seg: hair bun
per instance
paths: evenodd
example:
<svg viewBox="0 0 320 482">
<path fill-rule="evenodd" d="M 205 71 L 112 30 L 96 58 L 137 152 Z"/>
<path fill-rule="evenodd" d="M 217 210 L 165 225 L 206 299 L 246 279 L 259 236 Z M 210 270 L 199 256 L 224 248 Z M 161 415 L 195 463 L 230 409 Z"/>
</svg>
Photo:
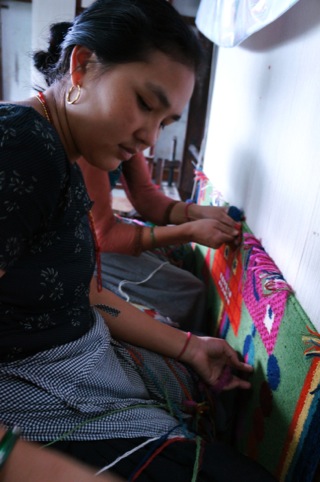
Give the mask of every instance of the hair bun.
<svg viewBox="0 0 320 482">
<path fill-rule="evenodd" d="M 35 67 L 42 73 L 46 73 L 47 69 L 52 65 L 52 57 L 50 53 L 48 52 L 43 51 L 39 51 L 34 54 L 33 58 Z"/>
<path fill-rule="evenodd" d="M 69 22 L 59 22 L 61 23 L 52 24 L 50 28 L 49 50 L 48 48 L 48 50 L 52 56 L 55 56 L 59 58 L 61 51 L 62 44 L 68 31 L 72 26 L 73 24 Z"/>
</svg>

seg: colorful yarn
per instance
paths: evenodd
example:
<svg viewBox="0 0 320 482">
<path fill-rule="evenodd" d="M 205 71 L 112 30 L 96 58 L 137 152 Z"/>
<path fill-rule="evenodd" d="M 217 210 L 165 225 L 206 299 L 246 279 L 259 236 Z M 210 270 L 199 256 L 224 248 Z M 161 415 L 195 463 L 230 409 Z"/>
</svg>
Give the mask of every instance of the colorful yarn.
<svg viewBox="0 0 320 482">
<path fill-rule="evenodd" d="M 230 246 L 224 244 L 217 250 L 215 252 L 211 274 L 217 288 L 219 294 L 222 299 L 232 327 L 236 335 L 237 334 L 239 327 L 241 315 L 242 295 L 242 274 L 243 270 L 242 265 L 241 253 L 240 249 L 232 250 Z"/>
<path fill-rule="evenodd" d="M 114 414 L 135 409 L 144 408 L 149 408 L 151 409 L 155 407 L 158 408 L 165 408 L 165 405 L 161 403 L 149 406 L 144 404 L 138 404 L 123 408 L 115 410 L 111 410 L 103 413 L 97 416 L 91 417 L 87 419 L 81 423 L 76 425 L 70 430 L 64 433 L 58 438 L 44 444 L 43 447 L 48 447 L 53 445 L 56 443 L 68 438 L 72 434 L 85 425 L 98 420 L 106 417 L 109 415 L 114 415 Z"/>
<path fill-rule="evenodd" d="M 270 355 L 268 359 L 267 366 L 267 376 L 269 385 L 274 392 L 278 387 L 280 382 L 280 369 L 279 364 L 277 359 L 274 355 Z"/>
<path fill-rule="evenodd" d="M 196 455 L 194 467 L 191 482 L 196 482 L 197 480 L 198 473 L 201 465 L 200 461 L 202 449 L 203 449 L 203 442 L 201 438 L 197 436 L 196 441 Z"/>
<path fill-rule="evenodd" d="M 184 396 L 184 399 L 179 406 L 169 398 L 166 388 L 166 380 L 159 380 L 157 374 L 144 364 L 143 357 L 138 348 L 131 346 L 127 348 L 134 362 L 144 370 L 148 375 L 150 380 L 157 388 L 165 402 L 163 406 L 168 412 L 178 420 L 182 427 L 184 426 L 193 432 L 202 436 L 207 439 L 211 438 L 214 432 L 215 423 L 214 418 L 215 409 L 214 402 L 214 394 L 218 393 L 228 381 L 228 370 L 222 376 L 217 385 L 216 389 L 207 386 L 200 381 L 198 376 L 189 371 L 184 365 L 177 361 L 170 358 L 164 357 L 164 360 L 170 370 L 171 374 L 178 383 Z M 198 389 L 197 400 L 194 400 L 188 388 L 183 381 L 183 374 L 186 373 L 193 376 L 195 385 Z M 191 415 L 186 420 L 185 414 Z"/>
<path fill-rule="evenodd" d="M 154 451 L 140 468 L 132 474 L 130 476 L 128 479 L 128 482 L 134 482 L 148 466 L 153 461 L 155 457 L 161 453 L 166 447 L 173 443 L 180 441 L 186 441 L 186 439 L 182 437 L 175 437 L 165 441 L 163 444 Z"/>
<path fill-rule="evenodd" d="M 230 206 L 228 209 L 227 213 L 234 221 L 239 222 L 244 220 L 244 214 L 243 210 L 238 208 L 235 206 Z"/>
<path fill-rule="evenodd" d="M 248 334 L 245 339 L 244 344 L 243 351 L 243 355 L 245 362 L 250 364 L 250 365 L 254 366 L 255 356 L 255 349 L 252 335 Z"/>
<path fill-rule="evenodd" d="M 156 440 L 153 441 L 155 442 L 153 446 L 142 459 L 138 465 L 136 467 L 131 475 L 130 475 L 128 480 L 130 481 L 133 477 L 137 477 L 138 472 L 141 473 L 147 465 L 145 465 L 146 463 L 151 457 L 157 448 L 161 446 L 169 437 L 172 433 L 174 431 L 181 426 L 177 424 L 177 426 L 170 430 L 165 434 L 160 437 Z M 182 437 L 174 437 L 179 439 Z"/>
<path fill-rule="evenodd" d="M 224 388 L 226 386 L 229 384 L 232 378 L 232 374 L 230 366 L 226 365 L 222 371 L 221 375 L 219 377 L 216 382 L 212 387 L 213 392 L 216 393 L 220 393 Z"/>
<path fill-rule="evenodd" d="M 192 397 L 190 393 L 185 385 L 182 381 L 180 376 L 178 375 L 178 371 L 174 368 L 173 364 L 170 360 L 169 358 L 165 357 L 164 359 L 166 363 L 179 383 L 180 386 L 187 400 L 192 400 Z M 184 371 L 184 367 L 182 364 L 182 366 L 178 368 L 182 368 Z"/>
<path fill-rule="evenodd" d="M 144 442 L 131 450 L 120 456 L 112 462 L 106 466 L 105 466 L 98 471 L 95 475 L 97 476 L 113 467 L 122 460 L 126 458 L 142 448 L 151 443 L 157 440 L 162 437 L 156 437 L 149 439 Z"/>
<path fill-rule="evenodd" d="M 281 482 L 291 482 L 295 481 L 314 482 L 320 458 L 320 336 L 294 295 L 292 287 L 287 283 L 280 271 L 261 245 L 260 241 L 250 233 L 246 233 L 239 253 L 242 263 L 243 269 L 238 290 L 243 296 L 240 309 L 239 329 L 235 329 L 235 324 L 225 295 L 235 279 L 231 263 L 225 263 L 228 255 L 225 249 L 209 250 L 200 245 L 194 246 L 198 261 L 197 272 L 201 270 L 205 261 L 213 259 L 211 277 L 206 283 L 209 289 L 209 297 L 212 308 L 212 329 L 225 337 L 229 343 L 249 361 L 251 354 L 254 362 L 255 370 L 251 377 L 252 387 L 250 391 L 242 391 L 237 394 L 235 408 L 235 423 L 231 430 L 231 436 L 238 449 L 263 465 Z M 216 194 L 214 186 L 208 181 L 202 181 L 200 205 L 209 205 Z M 220 289 L 221 275 L 227 282 L 224 292 Z M 249 229 L 244 225 L 244 231 Z"/>
<path fill-rule="evenodd" d="M 244 233 L 244 251 L 247 258 L 244 264 L 246 268 L 246 274 L 243 286 L 243 299 L 264 344 L 268 355 L 272 354 L 276 343 L 280 326 L 285 310 L 287 300 L 289 295 L 293 293 L 293 289 L 285 280 L 282 274 L 262 246 L 259 240 L 249 233 Z"/>
<path fill-rule="evenodd" d="M 262 246 L 259 240 L 249 233 L 244 233 L 244 249 L 249 251 L 248 262 L 250 262 L 250 266 L 247 266 L 247 270 L 256 273 L 261 280 L 264 281 L 264 296 L 272 295 L 282 291 L 286 291 L 289 293 L 294 293 L 293 289 L 286 281 L 272 259 L 271 259 Z"/>
<path fill-rule="evenodd" d="M 311 335 L 303 335 L 303 337 L 302 338 L 306 346 L 304 353 L 307 358 L 310 357 L 320 357 L 320 333 L 317 332 L 312 330 L 307 326 L 306 327 L 307 329 L 310 334 Z"/>
</svg>

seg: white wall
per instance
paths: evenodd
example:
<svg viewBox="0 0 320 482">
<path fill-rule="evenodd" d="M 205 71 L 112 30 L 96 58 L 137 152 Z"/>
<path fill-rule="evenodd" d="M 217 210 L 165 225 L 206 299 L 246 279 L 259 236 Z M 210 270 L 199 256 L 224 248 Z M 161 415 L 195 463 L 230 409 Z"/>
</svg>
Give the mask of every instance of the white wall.
<svg viewBox="0 0 320 482">
<path fill-rule="evenodd" d="M 1 36 L 2 58 L 3 86 L 3 99 L 7 101 L 16 101 L 25 99 L 34 94 L 34 86 L 45 86 L 41 75 L 34 70 L 32 63 L 32 53 L 43 48 L 47 48 L 47 42 L 50 24 L 61 21 L 70 21 L 74 18 L 76 5 L 76 0 L 32 0 L 32 3 L 27 3 L 14 0 L 2 0 L 1 4 L 9 8 L 1 8 Z"/>
<path fill-rule="evenodd" d="M 302 306 L 318 329 L 320 328 L 320 92 L 320 0 L 300 0 L 296 5 L 276 21 L 251 37 L 238 47 L 229 49 L 219 49 L 210 115 L 204 163 L 205 173 L 227 201 L 245 209 L 248 224 L 256 236 L 261 239 L 266 250 L 276 262 L 287 280 L 293 287 Z"/>
<path fill-rule="evenodd" d="M 7 8 L 1 8 L 0 14 L 1 16 L 1 40 L 2 56 L 3 88 L 3 99 L 8 100 L 20 100 L 29 97 L 31 90 L 31 4 L 22 2 L 4 0 L 0 3 Z"/>
<path fill-rule="evenodd" d="M 32 50 L 34 51 L 43 49 L 47 50 L 48 45 L 49 29 L 51 24 L 64 21 L 73 21 L 76 9 L 76 0 L 32 0 Z M 32 84 L 35 85 L 41 86 L 45 89 L 45 84 L 43 81 L 43 77 L 32 67 Z"/>
</svg>

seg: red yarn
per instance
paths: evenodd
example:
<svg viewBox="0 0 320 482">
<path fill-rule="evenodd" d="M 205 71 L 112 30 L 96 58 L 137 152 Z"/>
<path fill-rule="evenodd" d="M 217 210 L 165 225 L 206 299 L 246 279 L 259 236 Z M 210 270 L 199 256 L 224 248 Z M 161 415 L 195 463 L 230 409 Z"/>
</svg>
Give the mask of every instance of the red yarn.
<svg viewBox="0 0 320 482">
<path fill-rule="evenodd" d="M 141 474 L 146 467 L 151 463 L 153 459 L 163 451 L 166 447 L 172 443 L 179 441 L 184 441 L 188 440 L 183 437 L 175 437 L 170 439 L 169 439 L 164 442 L 149 458 L 145 463 L 136 473 L 131 480 L 134 482 Z"/>
</svg>

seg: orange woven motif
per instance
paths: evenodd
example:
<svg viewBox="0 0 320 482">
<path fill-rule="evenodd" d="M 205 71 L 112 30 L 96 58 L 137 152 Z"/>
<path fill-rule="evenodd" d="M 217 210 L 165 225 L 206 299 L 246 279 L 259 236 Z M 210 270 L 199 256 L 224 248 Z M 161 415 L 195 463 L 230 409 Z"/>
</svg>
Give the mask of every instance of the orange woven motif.
<svg viewBox="0 0 320 482">
<path fill-rule="evenodd" d="M 215 253 L 211 274 L 220 296 L 223 301 L 225 310 L 228 316 L 235 335 L 237 335 L 241 316 L 242 294 L 241 284 L 242 282 L 242 259 L 240 249 L 233 250 L 229 245 L 222 245 Z"/>
</svg>

